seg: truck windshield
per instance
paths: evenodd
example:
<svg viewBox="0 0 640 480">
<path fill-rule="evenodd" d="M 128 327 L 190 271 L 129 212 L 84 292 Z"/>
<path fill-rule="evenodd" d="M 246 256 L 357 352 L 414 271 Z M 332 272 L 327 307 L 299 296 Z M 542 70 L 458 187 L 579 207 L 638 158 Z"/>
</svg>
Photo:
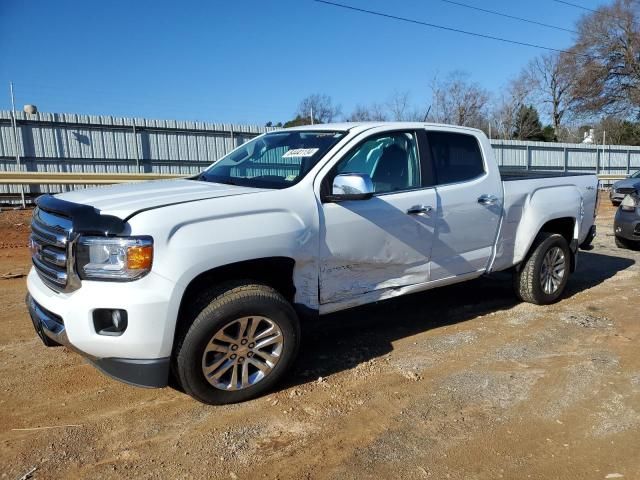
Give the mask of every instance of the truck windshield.
<svg viewBox="0 0 640 480">
<path fill-rule="evenodd" d="M 215 163 L 196 178 L 197 180 L 258 188 L 282 189 L 293 185 L 302 179 L 313 167 L 347 132 L 333 131 L 296 131 L 267 133 L 248 142 Z"/>
</svg>

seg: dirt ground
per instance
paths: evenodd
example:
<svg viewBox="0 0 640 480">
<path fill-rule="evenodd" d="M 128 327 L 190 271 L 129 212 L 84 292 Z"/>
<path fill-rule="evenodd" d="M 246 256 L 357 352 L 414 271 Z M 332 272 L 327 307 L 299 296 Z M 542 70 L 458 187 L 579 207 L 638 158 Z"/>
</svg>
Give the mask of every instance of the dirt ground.
<svg viewBox="0 0 640 480">
<path fill-rule="evenodd" d="M 45 348 L 35 334 L 24 306 L 25 278 L 0 279 L 0 478 L 18 478 L 35 467 L 33 478 L 140 478 L 305 479 L 423 478 L 446 479 L 577 479 L 640 478 L 640 253 L 616 248 L 611 234 L 614 209 L 603 201 L 598 221 L 599 231 L 594 250 L 580 253 L 578 270 L 570 280 L 566 297 L 554 306 L 539 307 L 515 301 L 508 276 L 496 276 L 330 316 L 306 330 L 300 358 L 290 380 L 278 391 L 248 403 L 219 407 L 205 406 L 172 389 L 148 390 L 127 386 L 105 377 L 73 353 L 62 348 Z M 30 263 L 26 246 L 29 212 L 0 212 L 0 277 L 25 274 Z"/>
</svg>

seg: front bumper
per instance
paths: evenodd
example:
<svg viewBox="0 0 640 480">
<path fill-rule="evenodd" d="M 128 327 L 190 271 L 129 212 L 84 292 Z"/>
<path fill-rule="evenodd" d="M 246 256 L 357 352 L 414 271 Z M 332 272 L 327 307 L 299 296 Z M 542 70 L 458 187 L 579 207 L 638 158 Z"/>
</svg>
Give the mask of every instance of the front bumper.
<svg viewBox="0 0 640 480">
<path fill-rule="evenodd" d="M 82 288 L 69 294 L 57 293 L 47 287 L 32 268 L 27 279 L 28 290 L 27 305 L 35 329 L 45 345 L 50 346 L 64 345 L 82 355 L 104 373 L 126 383 L 146 387 L 162 387 L 167 385 L 169 377 L 169 360 L 171 352 L 177 311 L 170 297 L 175 288 L 174 284 L 157 275 L 152 274 L 134 283 L 84 282 Z M 125 309 L 128 313 L 128 326 L 121 336 L 110 336 L 97 333 L 93 320 L 93 311 L 98 308 Z"/>
<path fill-rule="evenodd" d="M 35 330 L 42 341 L 47 347 L 62 346 L 70 346 L 65 330 L 63 320 L 58 316 L 48 311 L 34 301 L 30 294 L 27 294 L 25 301 Z"/>
<path fill-rule="evenodd" d="M 168 382 L 170 363 L 169 358 L 152 359 L 146 360 L 114 358 L 96 358 L 75 348 L 68 340 L 61 318 L 37 304 L 29 294 L 26 301 L 35 330 L 45 345 L 49 347 L 60 346 L 65 346 L 82 355 L 100 371 L 113 378 L 132 385 L 149 388 L 158 388 L 166 386 Z"/>
<path fill-rule="evenodd" d="M 640 241 L 640 207 L 632 211 L 625 211 L 618 207 L 615 217 L 614 224 L 614 232 L 616 236 L 633 241 Z"/>
</svg>

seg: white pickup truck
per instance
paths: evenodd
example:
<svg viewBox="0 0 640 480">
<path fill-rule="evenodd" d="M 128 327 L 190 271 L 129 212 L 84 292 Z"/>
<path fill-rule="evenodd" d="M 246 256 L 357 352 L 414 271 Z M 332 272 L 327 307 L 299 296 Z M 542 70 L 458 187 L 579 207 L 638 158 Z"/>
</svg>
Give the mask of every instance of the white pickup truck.
<svg viewBox="0 0 640 480">
<path fill-rule="evenodd" d="M 212 404 L 236 402 L 254 397 L 273 387 L 292 365 L 300 342 L 300 319 L 468 280 L 496 271 L 512 271 L 516 294 L 525 301 L 544 305 L 558 300 L 575 266 L 579 246 L 587 246 L 595 235 L 594 221 L 597 197 L 597 177 L 590 175 L 500 173 L 487 137 L 476 129 L 420 123 L 358 123 L 321 125 L 273 131 L 250 140 L 193 178 L 130 184 L 39 197 L 33 214 L 31 244 L 33 267 L 28 276 L 27 304 L 36 330 L 47 346 L 65 345 L 79 352 L 105 373 L 127 383 L 149 387 L 176 385 L 199 401 Z"/>
</svg>

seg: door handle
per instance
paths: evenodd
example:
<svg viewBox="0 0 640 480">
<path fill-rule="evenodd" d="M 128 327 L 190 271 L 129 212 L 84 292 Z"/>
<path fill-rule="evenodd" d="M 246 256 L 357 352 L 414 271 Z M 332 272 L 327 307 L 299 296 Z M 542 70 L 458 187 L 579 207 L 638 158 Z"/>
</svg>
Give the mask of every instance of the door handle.
<svg viewBox="0 0 640 480">
<path fill-rule="evenodd" d="M 498 198 L 497 197 L 493 195 L 485 194 L 486 195 L 481 195 L 478 199 L 478 203 L 482 205 L 489 206 L 494 205 L 498 202 Z"/>
<path fill-rule="evenodd" d="M 426 215 L 430 213 L 433 209 L 434 208 L 430 206 L 420 205 L 414 205 L 407 210 L 406 213 L 410 215 Z"/>
</svg>

